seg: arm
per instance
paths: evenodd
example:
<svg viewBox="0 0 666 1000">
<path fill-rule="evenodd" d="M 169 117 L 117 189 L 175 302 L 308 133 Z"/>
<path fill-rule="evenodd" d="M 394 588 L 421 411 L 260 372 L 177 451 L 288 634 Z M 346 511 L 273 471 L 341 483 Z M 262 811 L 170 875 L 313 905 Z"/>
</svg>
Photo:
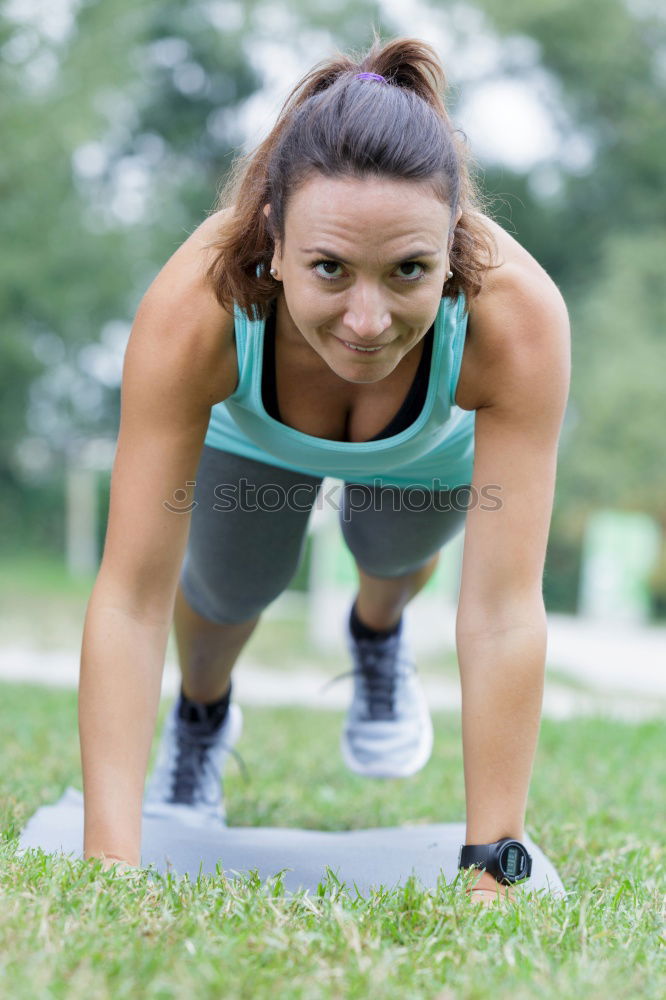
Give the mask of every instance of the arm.
<svg viewBox="0 0 666 1000">
<path fill-rule="evenodd" d="M 87 609 L 82 644 L 79 695 L 79 721 L 84 791 L 84 856 L 115 858 L 134 864 L 139 864 L 143 786 L 158 706 L 163 665 L 179 573 L 189 530 L 189 513 L 173 513 L 163 505 L 194 479 L 213 403 L 233 393 L 236 377 L 232 343 L 233 318 L 223 311 L 203 281 L 203 240 L 214 221 L 208 220 L 166 264 L 139 307 L 126 352 L 122 381 L 120 430 L 111 483 L 109 519 L 102 562 Z"/>
<path fill-rule="evenodd" d="M 473 483 L 477 495 L 490 485 L 501 506 L 481 498 L 467 515 L 456 639 L 461 675 L 464 767 L 467 809 L 466 843 L 489 843 L 506 836 L 522 839 L 528 790 L 540 723 L 546 648 L 546 617 L 542 594 L 542 577 L 554 493 L 558 441 L 569 388 L 570 349 L 567 311 L 558 289 L 543 272 L 507 267 L 508 273 L 479 304 L 474 320 L 489 361 L 487 372 L 489 391 L 487 404 L 477 410 Z M 479 884 L 496 886 L 493 877 L 483 873 Z"/>
</svg>

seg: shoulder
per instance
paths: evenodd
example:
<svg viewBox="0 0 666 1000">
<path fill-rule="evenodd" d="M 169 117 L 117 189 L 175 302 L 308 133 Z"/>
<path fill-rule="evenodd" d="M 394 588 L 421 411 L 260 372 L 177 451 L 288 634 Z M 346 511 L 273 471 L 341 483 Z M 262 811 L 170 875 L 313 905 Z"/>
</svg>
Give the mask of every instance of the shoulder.
<svg viewBox="0 0 666 1000">
<path fill-rule="evenodd" d="M 213 292 L 205 275 L 214 257 L 214 243 L 224 229 L 225 224 L 230 217 L 229 210 L 222 210 L 207 217 L 175 251 L 166 262 L 148 289 L 145 298 L 173 298 L 185 296 L 200 297 L 209 297 Z M 226 312 L 220 307 L 221 315 Z"/>
<path fill-rule="evenodd" d="M 237 379 L 234 337 L 234 316 L 220 305 L 206 276 L 206 272 L 211 259 L 211 244 L 225 224 L 226 210 L 210 216 L 188 237 L 167 261 L 148 288 L 139 305 L 128 346 L 155 354 L 156 367 L 188 374 L 182 381 L 212 404 L 225 398 L 234 391 Z"/>
<path fill-rule="evenodd" d="M 468 321 L 470 344 L 473 352 L 477 394 L 481 406 L 505 404 L 512 398 L 530 394 L 538 381 L 549 378 L 562 388 L 568 388 L 570 356 L 570 327 L 566 303 L 556 284 L 531 254 L 493 220 L 482 217 L 498 248 L 497 268 L 487 273 L 482 290 L 470 303 Z"/>
</svg>

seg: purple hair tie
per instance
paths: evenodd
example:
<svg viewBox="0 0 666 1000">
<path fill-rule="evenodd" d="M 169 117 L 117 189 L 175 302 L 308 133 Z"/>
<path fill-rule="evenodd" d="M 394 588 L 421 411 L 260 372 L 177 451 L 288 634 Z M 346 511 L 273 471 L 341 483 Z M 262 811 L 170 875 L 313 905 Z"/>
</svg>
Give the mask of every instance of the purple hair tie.
<svg viewBox="0 0 666 1000">
<path fill-rule="evenodd" d="M 355 79 L 362 79 L 375 80 L 380 82 L 387 83 L 387 80 L 381 75 L 375 73 L 369 72 L 364 72 L 356 74 Z"/>
</svg>

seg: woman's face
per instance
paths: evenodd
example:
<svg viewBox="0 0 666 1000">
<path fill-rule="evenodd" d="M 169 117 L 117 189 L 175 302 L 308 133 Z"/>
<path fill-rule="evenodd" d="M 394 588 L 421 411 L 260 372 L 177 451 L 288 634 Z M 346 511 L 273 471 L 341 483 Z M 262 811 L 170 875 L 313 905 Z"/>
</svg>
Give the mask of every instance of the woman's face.
<svg viewBox="0 0 666 1000">
<path fill-rule="evenodd" d="M 271 266 L 277 270 L 286 308 L 283 334 L 294 341 L 305 341 L 338 377 L 353 383 L 376 382 L 388 376 L 431 327 L 439 308 L 449 262 L 447 239 L 451 220 L 449 206 L 441 202 L 427 183 L 378 178 L 330 178 L 316 173 L 297 189 L 287 204 L 284 245 L 277 243 Z"/>
</svg>

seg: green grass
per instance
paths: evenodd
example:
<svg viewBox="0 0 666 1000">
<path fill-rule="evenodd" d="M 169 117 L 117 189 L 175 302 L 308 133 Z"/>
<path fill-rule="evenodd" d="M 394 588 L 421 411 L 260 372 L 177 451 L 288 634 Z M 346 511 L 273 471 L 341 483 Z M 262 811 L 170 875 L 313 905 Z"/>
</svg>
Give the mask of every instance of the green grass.
<svg viewBox="0 0 666 1000">
<path fill-rule="evenodd" d="M 26 552 L 0 556 L 0 646 L 14 643 L 38 650 L 50 651 L 62 649 L 79 650 L 87 604 L 95 578 L 74 579 L 70 576 L 61 560 L 40 553 Z M 318 671 L 334 676 L 347 669 L 338 652 L 318 649 L 308 639 L 304 607 L 285 617 L 271 617 L 268 626 L 269 609 L 243 650 L 242 660 L 267 668 L 274 667 L 283 671 L 310 669 L 314 662 Z M 419 657 L 419 669 L 423 675 L 431 674 L 443 680 L 458 680 L 458 666 L 455 652 L 451 650 Z M 587 691 L 590 687 L 569 673 L 556 671 L 549 663 L 550 680 L 573 691 Z M 172 630 L 167 649 L 167 660 L 177 662 L 175 638 Z"/>
<path fill-rule="evenodd" d="M 664 996 L 662 901 L 665 887 L 663 846 L 664 727 L 655 722 L 632 725 L 598 719 L 543 721 L 527 816 L 527 830 L 554 861 L 570 894 L 565 900 L 523 898 L 507 911 L 488 910 L 468 905 L 459 885 L 426 890 L 413 879 L 398 891 L 379 890 L 365 900 L 343 890 L 330 874 L 317 893 L 284 894 L 279 873 L 262 884 L 257 875 L 229 881 L 220 873 L 190 881 L 141 873 L 126 879 L 103 873 L 93 863 L 71 862 L 36 851 L 16 857 L 17 833 L 38 805 L 57 799 L 68 784 L 80 786 L 75 694 L 24 685 L 0 685 L 0 731 L 4 734 L 0 775 L 0 991 L 13 1000 L 40 998 L 242 998 L 488 998 L 655 998 Z M 405 781 L 371 782 L 346 772 L 337 749 L 341 714 L 245 708 L 246 725 L 240 747 L 251 777 L 247 784 L 231 761 L 224 783 L 230 825 L 283 825 L 335 830 L 413 822 L 461 821 L 465 815 L 459 717 L 437 714 L 433 759 L 419 775 Z"/>
<path fill-rule="evenodd" d="M 14 643 L 39 650 L 49 651 L 61 649 L 79 650 L 87 605 L 95 578 L 72 579 L 61 561 L 36 553 L 27 553 L 0 558 L 0 646 Z M 243 650 L 243 659 L 262 666 L 290 670 L 309 669 L 315 662 L 319 671 L 330 673 L 331 677 L 345 669 L 338 654 L 322 652 L 308 640 L 304 609 L 296 609 L 295 616 L 282 618 L 272 617 L 268 626 L 269 610 Z M 419 665 L 423 673 L 436 672 L 440 677 L 457 678 L 457 660 L 454 652 L 448 652 L 421 661 Z M 167 651 L 167 659 L 175 662 L 177 658 L 175 639 L 172 630 Z"/>
<path fill-rule="evenodd" d="M 2 644 L 29 644 L 38 649 L 73 648 L 80 643 L 86 607 L 94 582 L 94 577 L 79 579 L 70 577 L 61 559 L 37 553 L 26 552 L 19 555 L 1 555 L 0 560 L 0 634 Z"/>
</svg>

